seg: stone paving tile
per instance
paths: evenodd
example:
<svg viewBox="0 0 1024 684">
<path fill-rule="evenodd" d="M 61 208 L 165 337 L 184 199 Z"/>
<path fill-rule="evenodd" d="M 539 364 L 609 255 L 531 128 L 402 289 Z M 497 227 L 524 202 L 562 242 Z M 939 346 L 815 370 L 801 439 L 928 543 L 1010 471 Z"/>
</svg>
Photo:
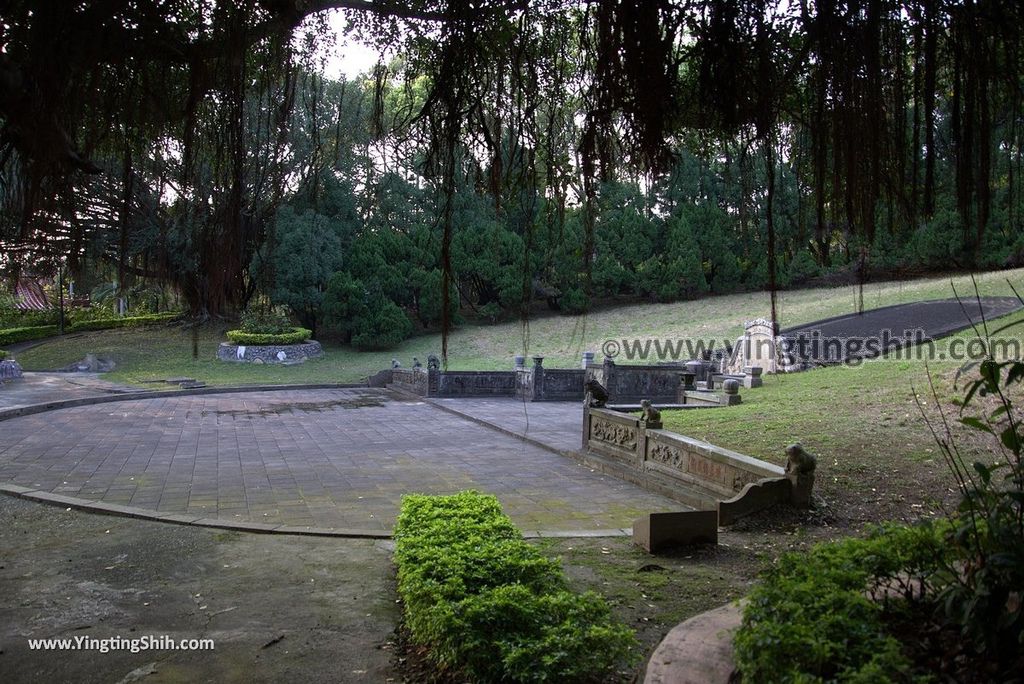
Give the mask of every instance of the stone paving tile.
<svg viewBox="0 0 1024 684">
<path fill-rule="evenodd" d="M 581 447 L 582 433 L 582 402 L 526 402 L 512 398 L 435 398 L 430 401 L 467 415 L 475 417 L 512 432 L 544 443 L 563 451 L 576 451 Z"/>
<path fill-rule="evenodd" d="M 531 530 L 627 528 L 635 517 L 653 510 L 678 510 L 678 504 L 623 481 L 597 474 L 573 461 L 419 401 L 400 400 L 380 390 L 306 390 L 156 398 L 65 409 L 0 421 L 0 482 L 123 506 L 229 521 L 301 527 L 389 530 L 403 493 L 450 493 L 471 487 L 498 495 L 521 528 Z M 461 400 L 469 403 L 462 407 L 512 430 L 519 420 L 532 438 L 539 429 L 556 448 L 575 448 L 579 441 L 579 405 L 529 404 L 507 400 Z M 379 405 L 359 408 L 369 398 Z"/>
</svg>

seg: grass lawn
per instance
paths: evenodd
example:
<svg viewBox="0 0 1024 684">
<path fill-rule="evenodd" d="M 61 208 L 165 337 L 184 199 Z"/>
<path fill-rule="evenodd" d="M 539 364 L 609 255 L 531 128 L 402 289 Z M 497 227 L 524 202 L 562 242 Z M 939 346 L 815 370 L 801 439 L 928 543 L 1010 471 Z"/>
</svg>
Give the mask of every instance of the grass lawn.
<svg viewBox="0 0 1024 684">
<path fill-rule="evenodd" d="M 406 341 L 396 350 L 385 352 L 358 352 L 347 346 L 324 342 L 325 359 L 288 367 L 224 363 L 215 359 L 217 345 L 224 340 L 224 327 L 209 326 L 200 332 L 198 358 L 192 359 L 192 333 L 177 327 L 156 327 L 84 333 L 47 342 L 16 355 L 23 367 L 30 370 L 56 369 L 70 364 L 91 353 L 113 357 L 118 368 L 108 376 L 111 381 L 130 384 L 171 377 L 191 376 L 213 385 L 272 383 L 355 382 L 391 365 L 391 358 L 398 358 L 408 368 L 414 355 L 424 362 L 429 353 L 441 354 L 440 334 L 421 335 Z M 542 316 L 524 325 L 517 321 L 490 325 L 466 325 L 453 332 L 449 339 L 449 368 L 479 370 L 511 368 L 514 354 L 544 354 L 547 367 L 577 367 L 583 350 L 599 352 L 605 339 L 671 339 L 736 340 L 746 320 L 769 315 L 768 295 L 762 292 L 722 296 L 669 304 L 633 304 L 596 311 L 584 316 Z M 854 311 L 857 291 L 853 286 L 780 292 L 780 323 L 787 327 Z M 865 287 L 865 308 L 873 308 L 904 302 L 952 297 L 951 280 L 961 294 L 974 293 L 969 277 L 956 277 L 870 284 Z M 981 274 L 976 278 L 981 295 L 1013 295 L 1007 281 L 1024 282 L 1024 269 Z"/>
<path fill-rule="evenodd" d="M 785 461 L 784 447 L 797 440 L 819 457 L 819 492 L 836 501 L 852 523 L 934 515 L 939 513 L 938 503 L 949 501 L 949 473 L 915 397 L 915 391 L 929 420 L 939 427 L 942 421 L 932 390 L 932 386 L 966 456 L 991 460 L 998 457 L 994 441 L 956 424 L 959 410 L 952 400 L 963 396 L 965 382 L 976 377 L 976 371 L 966 370 L 957 378 L 963 362 L 943 360 L 904 360 L 892 355 L 851 367 L 839 366 L 792 374 L 767 376 L 763 388 L 742 391 L 743 403 L 725 410 L 664 411 L 666 428 L 782 465 Z M 1016 324 L 998 336 L 1024 345 L 1024 311 L 988 323 L 991 330 L 1010 323 Z M 935 357 L 942 357 L 954 339 L 968 340 L 976 336 L 969 330 L 935 343 Z M 979 415 L 985 400 L 977 398 L 965 415 Z"/>
</svg>

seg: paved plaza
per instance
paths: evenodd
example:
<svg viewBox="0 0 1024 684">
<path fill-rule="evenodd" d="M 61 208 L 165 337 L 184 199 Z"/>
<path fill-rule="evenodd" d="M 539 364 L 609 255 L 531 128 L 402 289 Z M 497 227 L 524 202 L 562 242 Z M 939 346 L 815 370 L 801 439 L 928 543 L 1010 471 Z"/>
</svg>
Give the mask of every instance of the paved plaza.
<svg viewBox="0 0 1024 684">
<path fill-rule="evenodd" d="M 33 497 L 33 492 L 70 505 L 94 504 L 141 516 L 162 516 L 173 522 L 243 526 L 266 530 L 385 535 L 391 531 L 402 494 L 413 492 L 444 494 L 472 488 L 497 495 L 508 513 L 524 532 L 583 531 L 618 532 L 647 511 L 678 510 L 681 505 L 623 481 L 597 473 L 556 452 L 580 444 L 580 408 L 579 404 L 526 404 L 512 400 L 461 400 L 456 409 L 490 420 L 507 432 L 524 431 L 530 421 L 529 439 L 553 442 L 546 448 L 422 401 L 375 389 L 337 389 L 178 396 L 129 400 L 49 411 L 0 421 L 0 485 Z"/>
</svg>

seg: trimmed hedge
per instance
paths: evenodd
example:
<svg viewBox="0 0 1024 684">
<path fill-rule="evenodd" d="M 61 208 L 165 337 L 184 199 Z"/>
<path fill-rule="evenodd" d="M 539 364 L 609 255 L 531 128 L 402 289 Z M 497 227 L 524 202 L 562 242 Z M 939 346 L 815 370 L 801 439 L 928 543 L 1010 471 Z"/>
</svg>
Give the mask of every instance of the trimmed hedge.
<svg viewBox="0 0 1024 684">
<path fill-rule="evenodd" d="M 937 572 L 937 560 L 948 552 L 939 524 L 913 527 L 890 526 L 878 529 L 866 539 L 851 539 L 816 546 L 808 553 L 785 553 L 751 593 L 734 643 L 737 667 L 744 681 L 810 684 L 820 682 L 877 683 L 914 681 L 912 664 L 902 652 L 900 642 L 886 631 L 886 615 L 908 610 L 915 601 L 919 603 Z"/>
<path fill-rule="evenodd" d="M 230 341 L 236 344 L 245 345 L 284 345 L 299 344 L 309 339 L 312 333 L 309 329 L 295 327 L 291 332 L 278 334 L 260 333 L 251 333 L 240 330 L 229 330 L 226 334 Z"/>
<path fill-rule="evenodd" d="M 605 600 L 593 591 L 578 595 L 569 590 L 559 562 L 546 558 L 525 542 L 494 496 L 469 491 L 449 496 L 405 495 L 395 530 L 398 589 L 404 603 L 406 624 L 415 642 L 428 647 L 430 656 L 441 668 L 453 670 L 476 682 L 576 682 L 599 681 L 615 666 L 638 658 L 634 632 L 613 620 Z"/>
<path fill-rule="evenodd" d="M 66 328 L 66 332 L 75 332 L 121 328 L 132 328 L 172 321 L 182 315 L 180 312 L 170 312 L 126 317 L 85 320 L 73 323 Z"/>
<path fill-rule="evenodd" d="M 13 328 L 5 330 L 0 330 L 0 344 L 12 344 L 50 337 L 58 334 L 58 326 L 54 325 L 49 325 L 45 326 L 40 326 L 17 328 Z"/>
<path fill-rule="evenodd" d="M 129 317 L 85 320 L 65 325 L 65 332 L 69 333 L 127 327 L 138 327 L 170 321 L 180 316 L 180 313 L 162 313 Z M 46 325 L 0 330 L 0 344 L 11 344 L 56 336 L 60 327 L 56 325 Z"/>
</svg>

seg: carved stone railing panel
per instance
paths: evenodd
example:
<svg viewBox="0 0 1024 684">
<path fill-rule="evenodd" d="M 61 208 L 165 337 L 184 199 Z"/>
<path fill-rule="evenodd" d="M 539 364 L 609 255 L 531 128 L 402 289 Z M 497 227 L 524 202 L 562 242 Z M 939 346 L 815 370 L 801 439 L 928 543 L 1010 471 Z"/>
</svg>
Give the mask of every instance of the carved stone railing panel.
<svg viewBox="0 0 1024 684">
<path fill-rule="evenodd" d="M 590 412 L 587 437 L 588 444 L 596 446 L 601 453 L 612 456 L 619 460 L 638 466 L 641 429 L 638 418 L 615 412 L 595 409 Z"/>
<path fill-rule="evenodd" d="M 663 429 L 647 429 L 637 416 L 604 408 L 584 407 L 584 449 L 589 453 L 609 459 L 627 469 L 618 471 L 620 475 L 642 484 L 649 480 L 654 487 L 684 501 L 691 499 L 697 491 L 702 501 L 729 501 L 730 519 L 791 499 L 789 485 L 775 485 L 778 480 L 787 478 L 782 467 Z"/>
</svg>

